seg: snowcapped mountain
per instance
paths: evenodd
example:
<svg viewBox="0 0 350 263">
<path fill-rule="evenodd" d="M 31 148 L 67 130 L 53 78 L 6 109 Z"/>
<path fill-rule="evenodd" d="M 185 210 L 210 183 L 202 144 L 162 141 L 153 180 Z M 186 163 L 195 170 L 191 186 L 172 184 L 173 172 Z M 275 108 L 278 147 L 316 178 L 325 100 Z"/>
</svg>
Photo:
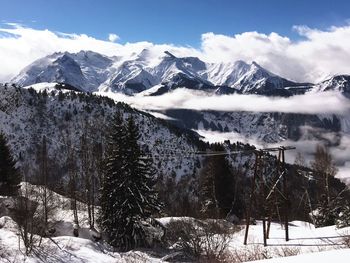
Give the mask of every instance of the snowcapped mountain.
<svg viewBox="0 0 350 263">
<path fill-rule="evenodd" d="M 242 93 L 252 93 L 266 95 L 288 95 L 284 88 L 289 87 L 303 86 L 307 84 L 303 83 L 296 83 L 283 78 L 276 75 L 270 72 L 259 65 L 255 62 L 253 62 L 248 66 L 244 66 L 240 72 L 245 73 L 240 76 L 238 75 L 239 78 L 231 85 L 231 87 L 238 90 Z"/>
<path fill-rule="evenodd" d="M 69 84 L 83 91 L 91 92 L 95 90 L 98 85 L 106 80 L 109 75 L 113 72 L 112 59 L 94 52 L 88 51 L 83 51 L 73 54 L 66 52 L 63 53 L 59 52 L 40 59 L 34 62 L 22 70 L 22 71 L 11 81 L 22 86 L 26 86 L 38 83 L 45 82 L 64 83 Z"/>
<path fill-rule="evenodd" d="M 99 91 L 109 91 L 122 92 L 130 95 L 152 89 L 153 92 L 147 92 L 151 95 L 159 95 L 178 87 L 186 87 L 194 89 L 209 88 L 213 86 L 210 82 L 202 78 L 197 72 L 205 69 L 205 63 L 194 57 L 177 58 L 169 52 L 166 52 L 156 59 L 156 61 L 153 60 L 149 50 L 145 49 L 133 59 L 127 60 L 117 67 L 115 73 L 109 77 L 109 79 L 99 87 Z"/>
<path fill-rule="evenodd" d="M 350 96 L 350 75 L 336 75 L 322 82 L 317 84 L 313 87 L 312 92 L 332 91 L 332 90 L 340 92 L 346 96 Z"/>
<path fill-rule="evenodd" d="M 21 71 L 19 75 L 11 81 L 22 86 L 26 86 L 42 82 L 51 82 L 66 83 L 88 92 L 99 91 L 105 91 L 120 92 L 131 95 L 152 89 L 152 92 L 147 92 L 148 95 L 160 95 L 177 88 L 184 87 L 191 89 L 210 91 L 220 93 L 250 93 L 270 95 L 292 95 L 292 91 L 283 88 L 305 86 L 305 84 L 296 83 L 278 76 L 266 70 L 255 62 L 248 64 L 242 61 L 238 61 L 230 63 L 206 63 L 195 57 L 177 57 L 166 50 L 163 54 L 157 54 L 145 48 L 143 51 L 130 57 L 107 57 L 91 51 L 82 51 L 76 54 L 66 53 L 56 53 L 36 61 Z"/>
</svg>

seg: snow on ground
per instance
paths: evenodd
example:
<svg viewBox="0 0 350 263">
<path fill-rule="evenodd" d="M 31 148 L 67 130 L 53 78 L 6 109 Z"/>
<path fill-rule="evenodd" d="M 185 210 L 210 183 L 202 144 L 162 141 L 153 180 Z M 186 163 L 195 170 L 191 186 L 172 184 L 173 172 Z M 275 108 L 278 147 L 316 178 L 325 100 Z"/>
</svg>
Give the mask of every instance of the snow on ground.
<svg viewBox="0 0 350 263">
<path fill-rule="evenodd" d="M 149 252 L 155 253 L 155 251 L 140 251 L 136 250 L 125 253 L 114 252 L 112 248 L 102 242 L 94 242 L 88 226 L 86 212 L 82 203 L 78 203 L 80 223 L 79 237 L 73 237 L 73 213 L 69 208 L 70 202 L 68 198 L 52 192 L 58 206 L 55 210 L 53 217 L 56 229 L 55 237 L 43 238 L 40 247 L 34 249 L 30 257 L 24 256 L 24 246 L 18 235 L 18 228 L 15 222 L 8 216 L 0 217 L 0 262 L 27 262 L 31 263 L 42 262 L 77 262 L 81 263 L 90 262 L 98 263 L 119 262 L 164 262 L 160 257 L 150 256 Z M 276 258 L 266 262 L 324 262 L 323 259 L 337 259 L 337 263 L 348 262 L 350 254 L 350 250 L 343 243 L 345 237 L 350 238 L 350 227 L 338 229 L 334 226 L 315 228 L 312 224 L 299 221 L 293 221 L 289 223 L 289 229 L 290 241 L 285 241 L 285 231 L 282 225 L 278 223 L 271 223 L 270 237 L 267 241 L 268 247 L 263 247 L 262 223 L 258 220 L 256 225 L 250 225 L 247 246 L 243 245 L 245 227 L 231 235 L 229 243 L 229 249 L 234 258 L 241 257 L 244 261 L 249 261 L 267 258 Z M 166 217 L 158 219 L 162 224 L 167 225 L 172 220 L 182 220 L 191 221 L 195 219 L 187 217 Z M 36 194 L 41 189 L 37 186 L 29 185 Z M 281 259 L 276 257 L 298 255 L 298 256 Z M 22 183 L 22 191 L 25 184 Z"/>
<path fill-rule="evenodd" d="M 19 239 L 17 233 L 17 228 L 15 223 L 10 217 L 2 217 L 0 220 L 0 262 L 26 262 L 30 263 L 49 262 L 65 262 L 76 263 L 89 262 L 93 263 L 138 262 L 163 262 L 159 259 L 153 258 L 142 252 L 138 251 L 133 251 L 125 253 L 120 253 L 114 252 L 109 248 L 103 244 L 86 239 L 67 236 L 63 236 L 50 238 L 43 238 L 41 246 L 34 249 L 32 255 L 27 257 L 24 254 L 24 247 L 22 242 L 19 243 Z"/>
<path fill-rule="evenodd" d="M 317 252 L 328 250 L 338 250 L 333 254 L 338 255 L 343 255 L 348 263 L 349 259 L 345 257 L 349 254 L 350 250 L 344 246 L 344 238 L 350 238 L 350 227 L 338 229 L 334 226 L 319 228 L 315 228 L 314 225 L 306 222 L 298 221 L 293 221 L 289 223 L 289 242 L 285 241 L 285 229 L 280 223 L 271 223 L 270 237 L 267 241 L 267 246 L 263 247 L 263 237 L 262 222 L 258 221 L 256 225 L 250 225 L 248 237 L 248 246 L 243 245 L 245 230 L 244 226 L 241 231 L 234 234 L 230 244 L 230 250 L 240 254 L 245 253 L 250 256 L 250 260 L 254 260 L 258 258 L 253 254 L 260 253 L 265 255 L 263 256 L 269 258 L 272 257 L 277 258 L 282 256 L 286 256 L 312 253 L 309 255 L 305 256 L 305 259 L 312 258 L 313 256 L 312 252 Z M 270 262 L 303 262 L 296 259 L 295 257 L 295 261 L 279 261 L 280 259 L 273 260 Z M 314 254 L 315 258 L 322 257 L 318 254 Z M 310 262 L 318 262 L 315 260 L 311 260 Z M 332 255 L 331 251 L 328 255 Z M 338 261 L 342 263 L 346 261 Z"/>
<path fill-rule="evenodd" d="M 103 242 L 93 242 L 92 233 L 88 226 L 87 215 L 84 203 L 77 202 L 80 229 L 79 230 L 79 237 L 73 237 L 73 212 L 70 208 L 70 199 L 51 191 L 48 191 L 50 198 L 57 206 L 53 209 L 50 221 L 54 221 L 56 231 L 53 238 L 42 238 L 41 246 L 34 249 L 32 254 L 28 257 L 25 256 L 25 248 L 23 243 L 18 234 L 18 226 L 10 217 L 6 216 L 0 217 L 0 263 L 5 262 L 22 262 L 35 263 L 39 262 L 86 263 L 133 262 L 161 262 L 163 260 L 151 257 L 144 252 L 138 251 L 132 251 L 124 253 L 113 252 L 112 248 Z M 21 191 L 24 192 L 25 186 L 30 192 L 34 197 L 41 191 L 41 187 L 25 183 L 21 183 Z M 34 239 L 37 245 L 41 237 L 35 235 Z"/>
<path fill-rule="evenodd" d="M 262 236 L 262 226 L 261 222 L 251 226 L 247 246 L 243 246 L 244 228 L 232 236 L 230 244 L 230 252 L 241 255 L 246 254 L 246 260 L 256 259 L 258 255 L 251 255 L 254 253 L 262 253 L 266 258 L 305 253 L 301 255 L 285 258 L 277 258 L 262 262 L 325 262 L 324 259 L 337 259 L 337 263 L 347 262 L 350 255 L 350 249 L 339 249 L 343 247 L 341 241 L 340 235 L 348 235 L 350 228 L 336 229 L 334 226 L 322 228 L 316 228 L 311 224 L 298 221 L 290 222 L 290 242 L 284 241 L 284 230 L 278 223 L 273 223 L 271 227 L 271 234 L 267 247 L 263 247 Z M 164 262 L 160 259 L 152 257 L 145 253 L 140 251 L 133 251 L 126 253 L 113 252 L 113 250 L 104 244 L 90 240 L 86 238 L 78 238 L 70 236 L 61 236 L 49 238 L 43 238 L 41 247 L 35 249 L 33 255 L 26 258 L 23 253 L 24 249 L 22 242 L 20 245 L 22 253 L 18 248 L 19 242 L 16 225 L 10 217 L 2 217 L 0 220 L 0 253 L 0 262 L 60 262 L 104 262 Z M 177 218 L 168 218 L 159 219 L 162 223 L 166 224 L 173 220 L 180 220 Z M 325 252 L 319 252 L 324 250 L 330 250 Z M 184 219 L 188 220 L 190 218 L 180 218 Z"/>
<path fill-rule="evenodd" d="M 289 242 L 285 241 L 285 233 L 284 226 L 278 223 L 271 223 L 270 237 L 267 241 L 268 246 L 277 246 L 300 247 L 305 252 L 315 251 L 314 246 L 329 248 L 341 244 L 340 236 L 350 236 L 350 227 L 338 229 L 334 226 L 315 228 L 313 224 L 300 221 L 293 221 L 289 223 Z M 256 225 L 250 225 L 248 236 L 248 244 L 253 245 L 263 245 L 263 234 L 261 221 L 258 221 Z M 239 232 L 237 237 L 231 245 L 241 246 L 243 243 L 245 228 Z"/>
<path fill-rule="evenodd" d="M 250 225 L 247 245 L 243 245 L 245 230 L 245 225 L 241 225 L 241 230 L 233 234 L 230 239 L 229 246 L 229 250 L 236 261 L 239 256 L 240 260 L 249 261 L 266 258 L 274 258 L 270 262 L 325 262 L 317 259 L 324 257 L 329 259 L 333 256 L 342 259 L 336 263 L 348 262 L 350 254 L 350 249 L 344 243 L 344 238 L 350 238 L 350 227 L 338 229 L 334 226 L 315 228 L 313 224 L 301 221 L 293 221 L 289 223 L 289 242 L 285 241 L 285 228 L 279 223 L 272 223 L 270 230 L 270 237 L 267 241 L 267 247 L 263 246 L 263 237 L 262 222 L 258 220 L 256 225 Z M 183 220 L 190 221 L 194 218 L 182 217 L 184 218 L 172 217 L 166 217 L 158 219 L 162 224 L 166 225 L 173 221 Z M 289 257 L 282 260 L 281 257 Z"/>
<path fill-rule="evenodd" d="M 23 87 L 24 89 L 28 89 L 32 88 L 38 92 L 41 92 L 45 90 L 48 92 L 52 91 L 52 90 L 56 91 L 57 89 L 54 87 L 58 84 L 55 82 L 51 83 L 45 82 L 41 82 L 43 83 L 38 83 Z"/>
<path fill-rule="evenodd" d="M 311 263 L 315 262 L 319 263 L 328 262 L 345 263 L 349 262 L 350 254 L 350 249 L 343 249 L 341 250 L 336 250 L 311 253 L 288 257 L 280 258 L 266 259 L 268 260 L 251 261 L 251 263 L 257 262 L 264 263 Z"/>
</svg>

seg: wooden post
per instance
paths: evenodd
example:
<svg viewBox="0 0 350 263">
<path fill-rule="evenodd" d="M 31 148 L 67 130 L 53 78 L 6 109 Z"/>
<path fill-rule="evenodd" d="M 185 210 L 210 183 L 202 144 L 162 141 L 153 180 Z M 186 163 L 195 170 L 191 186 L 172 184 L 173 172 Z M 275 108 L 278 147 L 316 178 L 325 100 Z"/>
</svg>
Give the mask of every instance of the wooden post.
<svg viewBox="0 0 350 263">
<path fill-rule="evenodd" d="M 264 152 L 262 152 L 261 160 L 259 169 L 260 168 L 259 172 L 260 178 L 259 177 L 260 183 L 261 200 L 263 203 L 261 204 L 262 214 L 263 228 L 263 232 L 264 246 L 268 245 L 267 244 L 266 241 L 267 237 L 266 220 L 266 210 L 267 212 L 266 206 L 266 202 L 265 197 L 266 199 L 265 183 L 264 176 L 266 176 L 266 164 Z"/>
<path fill-rule="evenodd" d="M 271 223 L 272 214 L 271 216 L 272 210 L 268 218 L 267 227 L 266 234 L 266 238 L 269 239 L 269 236 Z"/>
<path fill-rule="evenodd" d="M 250 201 L 246 215 L 246 227 L 244 241 L 244 245 L 247 245 L 247 241 L 249 229 L 250 221 L 252 206 L 253 201 L 255 196 L 255 189 L 256 185 L 255 183 L 257 175 L 258 165 L 260 158 L 260 156 L 257 151 L 256 153 L 255 151 L 256 157 L 254 171 L 254 173 L 251 186 L 251 190 Z"/>
<path fill-rule="evenodd" d="M 264 216 L 262 220 L 263 224 L 263 238 L 264 246 L 267 246 L 267 242 L 266 238 L 267 240 L 266 225 L 266 220 Z"/>
<path fill-rule="evenodd" d="M 289 241 L 289 226 L 288 222 L 289 204 L 287 188 L 287 181 L 286 183 L 287 178 L 286 173 L 283 178 L 283 190 L 285 202 L 284 207 L 285 205 L 285 212 L 284 210 L 285 218 L 285 237 L 286 241 Z M 284 150 L 285 150 L 282 146 L 281 148 L 282 158 L 282 172 L 285 172 L 285 157 Z"/>
</svg>

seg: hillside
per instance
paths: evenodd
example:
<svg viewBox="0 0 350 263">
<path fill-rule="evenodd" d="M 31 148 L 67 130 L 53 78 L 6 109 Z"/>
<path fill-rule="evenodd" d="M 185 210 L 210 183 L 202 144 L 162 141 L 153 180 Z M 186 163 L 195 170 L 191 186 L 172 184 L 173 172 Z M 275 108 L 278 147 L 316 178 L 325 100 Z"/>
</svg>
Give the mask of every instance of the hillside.
<svg viewBox="0 0 350 263">
<path fill-rule="evenodd" d="M 1 129 L 7 136 L 12 149 L 20 167 L 30 167 L 26 172 L 28 177 L 34 176 L 36 167 L 36 153 L 44 135 L 48 139 L 49 157 L 53 159 L 51 167 L 60 167 L 60 170 L 66 171 L 65 164 L 68 143 L 70 144 L 69 148 L 79 154 L 80 139 L 84 132 L 88 134 L 91 144 L 101 144 L 106 134 L 107 122 L 112 118 L 115 111 L 119 110 L 123 112 L 125 119 L 132 114 L 140 128 L 141 134 L 140 143 L 150 150 L 159 173 L 168 176 L 174 173 L 177 178 L 192 174 L 198 160 L 191 158 L 182 158 L 180 154 L 196 151 L 200 145 L 198 137 L 195 133 L 179 129 L 157 119 L 150 115 L 136 110 L 123 103 L 117 103 L 107 98 L 81 93 L 76 93 L 69 90 L 60 90 L 49 84 L 43 90 L 40 85 L 35 88 L 39 91 L 30 88 L 24 89 L 11 86 L 0 86 L 0 119 Z M 53 174 L 52 177 L 59 181 L 65 174 Z M 180 153 L 178 158 L 168 158 L 168 154 Z"/>
</svg>

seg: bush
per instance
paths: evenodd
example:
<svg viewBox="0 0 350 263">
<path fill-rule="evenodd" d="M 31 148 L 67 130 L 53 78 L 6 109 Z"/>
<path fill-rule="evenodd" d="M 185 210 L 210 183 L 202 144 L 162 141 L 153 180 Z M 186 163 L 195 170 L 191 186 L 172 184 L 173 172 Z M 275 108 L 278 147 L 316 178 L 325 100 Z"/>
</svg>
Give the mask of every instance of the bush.
<svg viewBox="0 0 350 263">
<path fill-rule="evenodd" d="M 227 252 L 228 245 L 230 241 L 231 235 L 235 230 L 231 224 L 223 220 L 210 220 L 202 221 L 188 218 L 177 221 L 170 221 L 167 228 L 166 240 L 171 247 L 178 249 L 190 258 L 204 262 L 222 262 Z"/>
<path fill-rule="evenodd" d="M 338 228 L 340 228 L 350 226 L 350 205 L 348 204 L 343 207 L 341 212 L 339 214 L 338 218 L 336 222 Z"/>
</svg>

